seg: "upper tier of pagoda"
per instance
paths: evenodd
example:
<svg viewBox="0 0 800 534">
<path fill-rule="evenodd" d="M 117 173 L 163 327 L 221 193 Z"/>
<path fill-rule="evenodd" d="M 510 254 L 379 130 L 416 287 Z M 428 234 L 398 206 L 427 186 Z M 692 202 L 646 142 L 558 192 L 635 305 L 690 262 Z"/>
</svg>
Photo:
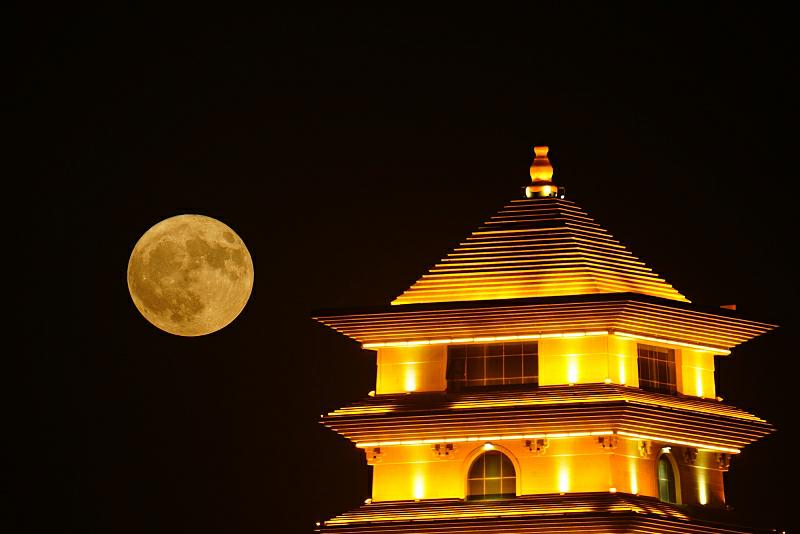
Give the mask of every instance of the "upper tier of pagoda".
<svg viewBox="0 0 800 534">
<path fill-rule="evenodd" d="M 391 304 L 425 303 L 631 292 L 680 301 L 689 302 L 685 297 L 633 255 L 573 202 L 563 199 L 552 180 L 553 171 L 547 156 L 547 147 L 536 147 L 536 157 L 531 168 L 532 185 L 526 188 L 527 199 L 512 201 L 475 231 L 470 236 L 396 299 Z"/>
</svg>

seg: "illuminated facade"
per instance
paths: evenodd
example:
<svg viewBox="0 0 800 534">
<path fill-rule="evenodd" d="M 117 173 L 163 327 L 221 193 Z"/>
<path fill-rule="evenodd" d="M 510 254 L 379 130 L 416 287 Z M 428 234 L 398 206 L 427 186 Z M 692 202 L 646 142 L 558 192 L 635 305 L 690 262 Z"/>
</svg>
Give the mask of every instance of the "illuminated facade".
<svg viewBox="0 0 800 534">
<path fill-rule="evenodd" d="M 750 532 L 725 523 L 723 473 L 743 447 L 773 431 L 765 420 L 722 402 L 714 387 L 715 356 L 728 357 L 732 348 L 770 330 L 774 326 L 742 318 L 735 310 L 695 305 L 649 269 L 572 202 L 554 185 L 546 147 L 537 147 L 525 198 L 509 203 L 387 307 L 320 313 L 315 319 L 377 352 L 377 385 L 365 400 L 324 415 L 322 423 L 362 448 L 373 471 L 372 497 L 361 507 L 320 524 L 320 531 L 348 533 L 387 532 Z"/>
</svg>

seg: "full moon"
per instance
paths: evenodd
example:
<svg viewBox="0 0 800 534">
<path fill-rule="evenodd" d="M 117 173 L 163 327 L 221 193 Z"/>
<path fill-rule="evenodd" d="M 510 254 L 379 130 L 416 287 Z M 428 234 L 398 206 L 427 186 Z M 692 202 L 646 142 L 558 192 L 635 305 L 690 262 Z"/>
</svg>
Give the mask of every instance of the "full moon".
<svg viewBox="0 0 800 534">
<path fill-rule="evenodd" d="M 130 256 L 127 274 L 128 287 L 135 306 L 148 321 L 160 329 L 179 336 L 201 336 L 220 330 L 233 321 L 244 308 L 251 294 L 254 278 L 252 258 L 243 241 L 230 227 L 215 219 L 200 215 L 187 215 L 168 218 L 151 227 L 137 242 Z"/>
</svg>

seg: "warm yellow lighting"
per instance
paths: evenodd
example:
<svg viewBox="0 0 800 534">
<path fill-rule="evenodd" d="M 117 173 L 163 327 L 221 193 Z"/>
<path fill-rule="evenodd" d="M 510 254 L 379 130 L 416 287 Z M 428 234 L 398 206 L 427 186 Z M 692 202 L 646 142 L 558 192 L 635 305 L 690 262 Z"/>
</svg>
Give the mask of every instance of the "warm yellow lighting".
<svg viewBox="0 0 800 534">
<path fill-rule="evenodd" d="M 608 378 L 608 377 L 604 379 L 604 383 L 606 384 L 610 384 L 612 382 L 611 378 Z"/>
<path fill-rule="evenodd" d="M 569 490 L 569 468 L 565 465 L 561 465 L 558 471 L 558 487 L 560 493 L 567 493 Z"/>
<path fill-rule="evenodd" d="M 703 381 L 702 370 L 696 367 L 695 372 L 695 388 L 696 396 L 703 397 L 703 392 L 704 390 L 703 385 Z"/>
<path fill-rule="evenodd" d="M 493 444 L 491 443 L 485 443 L 483 446 L 483 450 L 486 451 L 494 450 L 495 448 Z"/>
<path fill-rule="evenodd" d="M 701 470 L 696 470 L 698 478 L 698 500 L 701 505 L 706 505 L 708 502 L 708 495 L 706 479 L 705 473 Z"/>
<path fill-rule="evenodd" d="M 424 475 L 421 473 L 417 473 L 414 478 L 413 485 L 413 496 L 415 500 L 419 500 L 424 498 L 425 490 L 425 484 Z"/>
<path fill-rule="evenodd" d="M 621 431 L 605 430 L 607 431 L 573 432 L 542 434 L 497 436 L 486 436 L 455 438 L 451 437 L 443 438 L 423 439 L 388 441 L 362 442 L 356 443 L 356 447 L 363 448 L 389 446 L 414 446 L 426 444 L 435 444 L 444 442 L 453 443 L 488 441 L 498 441 L 540 439 L 555 439 L 579 437 L 617 435 L 622 437 L 640 440 L 664 441 L 684 446 L 695 447 L 702 450 L 725 452 L 732 454 L 737 454 L 742 452 L 738 449 L 711 445 L 694 442 L 683 441 L 671 438 L 644 435 Z M 669 452 L 671 447 L 664 447 L 661 452 Z"/>
<path fill-rule="evenodd" d="M 415 391 L 417 386 L 416 375 L 416 368 L 412 365 L 408 365 L 405 371 L 404 388 L 406 392 L 411 392 Z"/>
<path fill-rule="evenodd" d="M 730 355 L 730 350 L 719 348 L 671 340 L 660 338 L 628 333 L 627 332 L 613 331 L 614 335 L 646 341 L 661 343 L 711 352 L 720 355 Z"/>
<path fill-rule="evenodd" d="M 610 487 L 609 490 L 610 493 L 616 493 L 617 491 L 616 487 Z"/>
<path fill-rule="evenodd" d="M 362 344 L 362 348 L 369 349 L 387 347 L 414 347 L 426 345 L 484 343 L 504 341 L 527 340 L 532 340 L 554 338 L 562 338 L 585 337 L 608 335 L 609 331 L 590 331 L 582 332 L 553 333 L 543 334 L 517 335 L 447 338 L 427 340 L 398 341 L 394 342 L 382 342 L 366 343 Z"/>
<path fill-rule="evenodd" d="M 388 446 L 413 446 L 429 444 L 435 444 L 444 442 L 451 443 L 476 442 L 483 441 L 487 442 L 492 441 L 524 440 L 531 439 L 554 439 L 613 435 L 614 431 L 609 430 L 605 431 L 579 432 L 572 432 L 545 434 L 515 435 L 497 436 L 485 436 L 454 438 L 450 437 L 446 438 L 421 439 L 389 441 L 363 442 L 356 443 L 356 447 L 360 448 L 364 448 Z"/>
<path fill-rule="evenodd" d="M 570 355 L 567 368 L 567 382 L 570 384 L 574 384 L 578 382 L 578 368 L 577 357 L 574 355 Z"/>
<path fill-rule="evenodd" d="M 684 441 L 671 438 L 662 438 L 626 432 L 624 431 L 618 431 L 617 434 L 621 436 L 630 437 L 636 439 L 659 441 L 667 441 L 679 445 L 694 447 L 705 450 L 710 450 L 723 452 L 727 452 L 733 454 L 737 454 L 741 452 L 739 449 L 715 446 L 701 443 Z M 670 448 L 667 447 L 662 448 L 662 452 L 669 452 Z"/>
<path fill-rule="evenodd" d="M 627 383 L 626 378 L 626 363 L 624 355 L 619 355 L 619 380 L 620 384 L 624 385 Z"/>
<path fill-rule="evenodd" d="M 635 459 L 631 459 L 629 464 L 630 466 L 630 490 L 633 495 L 638 495 L 639 491 L 638 485 L 637 466 Z"/>
</svg>

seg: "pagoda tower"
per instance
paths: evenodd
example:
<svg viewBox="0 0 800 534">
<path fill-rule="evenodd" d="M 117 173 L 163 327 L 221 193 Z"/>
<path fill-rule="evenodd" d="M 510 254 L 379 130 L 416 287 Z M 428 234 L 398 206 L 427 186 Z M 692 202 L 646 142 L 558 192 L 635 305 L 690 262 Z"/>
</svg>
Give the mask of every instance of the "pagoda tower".
<svg viewBox="0 0 800 534">
<path fill-rule="evenodd" d="M 733 309 L 694 304 L 640 261 L 564 194 L 554 182 L 547 147 L 536 147 L 525 197 L 511 201 L 388 306 L 318 313 L 315 319 L 377 352 L 377 387 L 364 400 L 324 415 L 321 422 L 362 449 L 372 470 L 372 495 L 363 506 L 319 524 L 318 532 L 343 533 L 542 533 L 563 532 L 712 533 L 755 532 L 732 523 L 726 510 L 723 475 L 742 448 L 773 431 L 767 421 L 721 401 L 715 389 L 715 357 L 729 357 L 732 348 L 775 327 L 745 318 Z"/>
</svg>

